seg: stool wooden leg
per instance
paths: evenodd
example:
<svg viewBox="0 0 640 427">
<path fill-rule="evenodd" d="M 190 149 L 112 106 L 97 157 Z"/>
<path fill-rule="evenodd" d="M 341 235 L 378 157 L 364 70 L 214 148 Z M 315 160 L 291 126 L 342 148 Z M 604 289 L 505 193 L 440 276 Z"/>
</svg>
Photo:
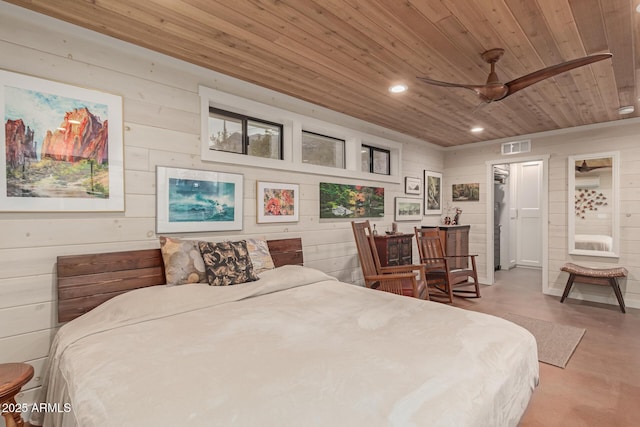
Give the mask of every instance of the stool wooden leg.
<svg viewBox="0 0 640 427">
<path fill-rule="evenodd" d="M 6 427 L 24 427 L 24 422 L 20 413 L 15 413 L 5 412 L 2 414 L 5 419 L 5 423 Z M 12 398 L 7 401 L 2 403 L 8 403 L 16 406 L 16 402 L 14 398 Z"/>
<path fill-rule="evenodd" d="M 565 287 L 565 289 L 560 301 L 562 303 L 564 302 L 568 295 L 574 282 L 575 278 L 575 274 L 570 274 L 569 278 Z"/>
<path fill-rule="evenodd" d="M 621 312 L 626 313 L 624 300 L 622 295 L 621 290 L 617 281 L 617 278 L 613 277 L 609 279 L 609 280 L 613 289 L 620 306 Z"/>
</svg>

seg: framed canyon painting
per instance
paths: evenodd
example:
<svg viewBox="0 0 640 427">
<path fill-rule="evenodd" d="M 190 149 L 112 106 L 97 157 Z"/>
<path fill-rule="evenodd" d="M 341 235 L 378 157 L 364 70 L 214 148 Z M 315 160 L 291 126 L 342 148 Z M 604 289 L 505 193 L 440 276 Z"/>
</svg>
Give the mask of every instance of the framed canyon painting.
<svg viewBox="0 0 640 427">
<path fill-rule="evenodd" d="M 124 211 L 123 129 L 122 100 L 120 96 L 25 75 L 0 70 L 0 113 L 5 125 L 0 153 L 0 211 L 32 212 L 55 211 Z"/>
</svg>

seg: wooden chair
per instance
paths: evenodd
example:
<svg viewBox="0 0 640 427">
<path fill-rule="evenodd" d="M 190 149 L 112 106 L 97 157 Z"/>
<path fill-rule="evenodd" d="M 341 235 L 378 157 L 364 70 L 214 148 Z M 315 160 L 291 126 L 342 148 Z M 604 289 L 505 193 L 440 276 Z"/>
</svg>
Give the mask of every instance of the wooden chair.
<svg viewBox="0 0 640 427">
<path fill-rule="evenodd" d="M 478 255 L 461 255 L 447 256 L 444 251 L 439 228 L 421 228 L 415 227 L 416 240 L 421 262 L 425 265 L 427 286 L 439 291 L 439 296 L 445 300 L 437 299 L 439 301 L 453 303 L 453 295 L 460 296 L 479 298 L 480 294 L 475 258 Z M 450 267 L 452 259 L 463 257 L 470 259 L 471 268 L 454 269 Z M 467 289 L 455 289 L 462 287 Z M 468 288 L 473 285 L 473 289 Z"/>
<path fill-rule="evenodd" d="M 369 221 L 362 222 L 351 222 L 365 283 L 367 287 L 397 294 L 414 297 L 422 299 L 429 299 L 425 278 L 425 271 L 423 265 L 406 265 L 382 267 L 380 262 L 371 228 Z M 420 277 L 416 277 L 416 271 L 419 272 Z"/>
</svg>

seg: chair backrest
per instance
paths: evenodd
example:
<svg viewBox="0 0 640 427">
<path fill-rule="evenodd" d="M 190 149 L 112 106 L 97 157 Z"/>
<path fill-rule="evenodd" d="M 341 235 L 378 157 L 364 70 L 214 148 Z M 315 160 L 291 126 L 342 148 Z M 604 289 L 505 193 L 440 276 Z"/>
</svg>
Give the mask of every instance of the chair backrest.
<svg viewBox="0 0 640 427">
<path fill-rule="evenodd" d="M 376 248 L 374 239 L 369 221 L 368 220 L 363 222 L 351 222 L 359 257 L 361 267 L 364 276 L 376 275 L 381 270 L 379 257 Z"/>
<path fill-rule="evenodd" d="M 442 242 L 440 238 L 440 231 L 438 227 L 432 228 L 422 228 L 414 227 L 419 255 L 422 263 L 425 264 L 427 269 L 437 268 L 441 268 L 445 266 L 443 259 L 445 254 Z"/>
</svg>

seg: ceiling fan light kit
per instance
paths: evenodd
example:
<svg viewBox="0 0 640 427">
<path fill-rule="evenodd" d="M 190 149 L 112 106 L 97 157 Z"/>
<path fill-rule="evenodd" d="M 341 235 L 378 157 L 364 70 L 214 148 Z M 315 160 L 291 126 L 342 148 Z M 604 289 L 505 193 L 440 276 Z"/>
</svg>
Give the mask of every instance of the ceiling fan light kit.
<svg viewBox="0 0 640 427">
<path fill-rule="evenodd" d="M 564 72 L 612 57 L 611 53 L 591 55 L 581 58 L 568 61 L 541 69 L 506 83 L 501 83 L 495 71 L 495 65 L 504 53 L 504 49 L 499 48 L 495 48 L 486 51 L 481 54 L 482 59 L 491 65 L 490 72 L 484 85 L 462 84 L 445 82 L 431 79 L 424 77 L 416 77 L 420 80 L 426 83 L 444 87 L 452 87 L 468 89 L 476 93 L 482 102 L 487 103 L 498 101 L 503 99 L 525 88 L 548 78 L 553 77 Z"/>
<path fill-rule="evenodd" d="M 389 92 L 394 93 L 400 93 L 404 92 L 408 89 L 407 85 L 403 84 L 396 84 L 389 87 Z"/>
</svg>

